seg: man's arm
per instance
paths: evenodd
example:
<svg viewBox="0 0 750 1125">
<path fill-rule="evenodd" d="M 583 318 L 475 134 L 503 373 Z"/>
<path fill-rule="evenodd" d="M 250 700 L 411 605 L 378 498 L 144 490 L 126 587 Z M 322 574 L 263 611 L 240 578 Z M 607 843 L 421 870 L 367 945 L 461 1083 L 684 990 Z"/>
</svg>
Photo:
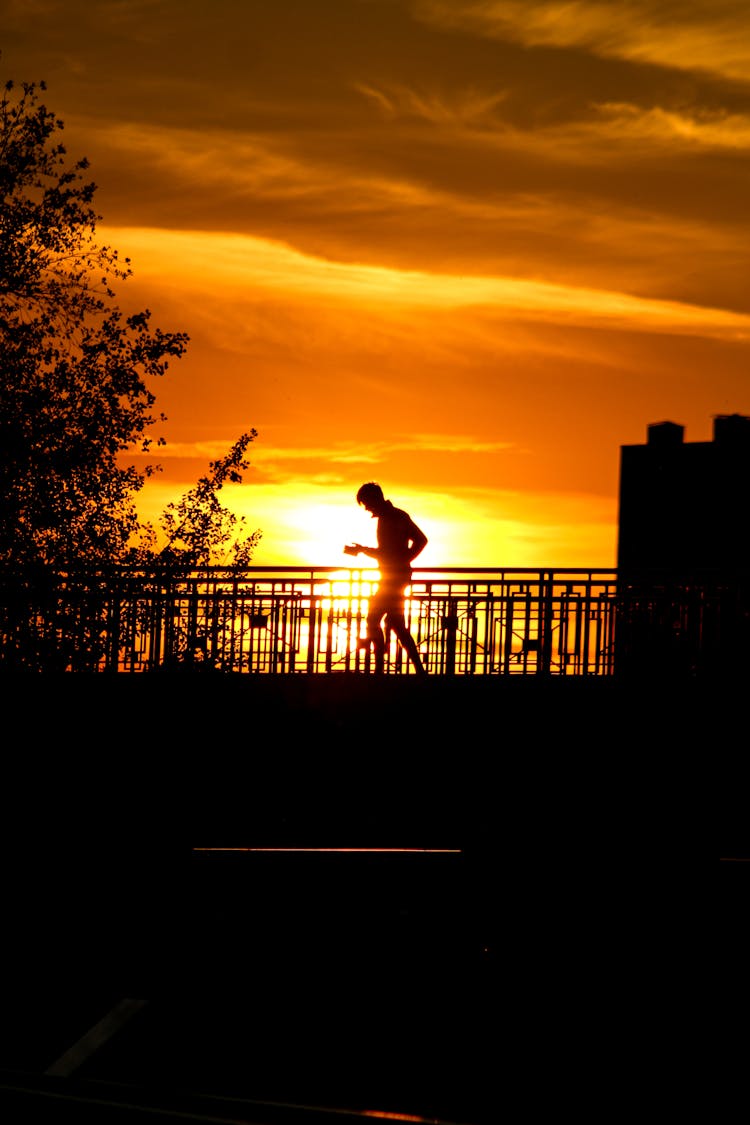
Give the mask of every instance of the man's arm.
<svg viewBox="0 0 750 1125">
<path fill-rule="evenodd" d="M 428 541 L 427 537 L 417 525 L 410 521 L 409 537 L 411 545 L 409 549 L 408 556 L 410 563 L 422 552 Z"/>
<path fill-rule="evenodd" d="M 357 555 L 362 553 L 376 560 L 379 558 L 379 549 L 375 547 L 367 547 L 355 542 L 355 544 L 344 546 L 344 553 L 348 555 Z"/>
</svg>

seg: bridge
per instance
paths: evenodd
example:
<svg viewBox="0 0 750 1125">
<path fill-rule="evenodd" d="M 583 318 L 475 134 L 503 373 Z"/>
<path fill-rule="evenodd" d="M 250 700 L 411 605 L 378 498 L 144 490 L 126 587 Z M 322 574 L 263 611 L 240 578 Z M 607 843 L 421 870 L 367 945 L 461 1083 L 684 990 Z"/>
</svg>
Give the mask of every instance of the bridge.
<svg viewBox="0 0 750 1125">
<path fill-rule="evenodd" d="M 265 567 L 238 569 L 214 567 L 196 570 L 118 568 L 102 572 L 84 570 L 53 576 L 5 576 L 0 584 L 0 667 L 61 671 L 144 672 L 180 668 L 203 668 L 227 673 L 307 674 L 372 671 L 370 652 L 365 643 L 367 605 L 379 577 L 375 568 Z M 614 569 L 416 568 L 405 600 L 406 619 L 428 673 L 445 676 L 524 676 L 607 677 L 644 667 L 690 675 L 733 669 L 747 646 L 748 576 L 711 573 L 686 576 L 641 571 L 626 575 Z M 386 675 L 415 675 L 395 638 L 387 633 Z"/>
</svg>

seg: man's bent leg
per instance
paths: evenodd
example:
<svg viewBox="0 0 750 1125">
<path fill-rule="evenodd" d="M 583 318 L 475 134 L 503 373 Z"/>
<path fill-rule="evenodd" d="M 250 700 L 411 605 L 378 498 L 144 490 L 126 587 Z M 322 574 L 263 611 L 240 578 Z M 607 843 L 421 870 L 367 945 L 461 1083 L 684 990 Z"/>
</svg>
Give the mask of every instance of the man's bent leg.
<svg viewBox="0 0 750 1125">
<path fill-rule="evenodd" d="M 425 674 L 425 670 L 415 641 L 408 629 L 407 629 L 403 615 L 389 615 L 388 620 L 390 626 L 394 631 L 399 641 L 409 657 L 417 673 L 421 674 Z"/>
<path fill-rule="evenodd" d="M 407 629 L 405 638 L 403 642 L 404 647 L 408 654 L 417 673 L 421 675 L 427 674 L 422 661 L 416 643 Z"/>
<path fill-rule="evenodd" d="M 384 632 L 380 624 L 383 613 L 376 607 L 368 613 L 367 622 L 367 637 L 373 650 L 374 658 L 375 672 L 380 673 L 384 672 L 385 640 Z"/>
</svg>

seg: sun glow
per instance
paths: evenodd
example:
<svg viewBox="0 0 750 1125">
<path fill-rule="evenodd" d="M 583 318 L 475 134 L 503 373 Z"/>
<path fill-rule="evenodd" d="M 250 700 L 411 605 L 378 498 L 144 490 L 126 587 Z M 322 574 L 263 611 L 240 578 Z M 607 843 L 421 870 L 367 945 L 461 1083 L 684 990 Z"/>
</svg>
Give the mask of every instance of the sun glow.
<svg viewBox="0 0 750 1125">
<path fill-rule="evenodd" d="M 415 562 L 415 569 L 471 566 L 494 567 L 609 567 L 615 564 L 617 525 L 616 503 L 610 498 L 583 495 L 557 496 L 553 505 L 551 498 L 541 494 L 456 489 L 454 494 L 409 488 L 395 483 L 390 493 L 396 506 L 404 507 L 428 536 L 428 545 Z M 222 494 L 224 504 L 246 519 L 247 531 L 258 529 L 263 533 L 253 557 L 254 566 L 332 567 L 347 575 L 354 569 L 377 580 L 377 569 L 367 556 L 345 556 L 343 546 L 355 542 L 375 546 L 376 524 L 355 499 L 359 481 L 327 488 L 296 480 L 254 483 L 251 471 L 246 484 L 227 486 Z M 147 483 L 138 501 L 141 517 L 155 522 L 169 501 L 177 499 L 191 484 L 156 478 Z M 196 477 L 202 468 L 196 461 Z"/>
<path fill-rule="evenodd" d="M 344 555 L 344 546 L 357 541 L 369 546 L 375 543 L 374 525 L 369 527 L 362 513 L 350 495 L 345 499 L 332 495 L 330 502 L 317 501 L 293 507 L 289 513 L 298 535 L 298 549 L 300 556 L 316 561 L 316 565 L 371 568 L 374 564 L 366 555 L 360 555 L 355 557 Z"/>
</svg>

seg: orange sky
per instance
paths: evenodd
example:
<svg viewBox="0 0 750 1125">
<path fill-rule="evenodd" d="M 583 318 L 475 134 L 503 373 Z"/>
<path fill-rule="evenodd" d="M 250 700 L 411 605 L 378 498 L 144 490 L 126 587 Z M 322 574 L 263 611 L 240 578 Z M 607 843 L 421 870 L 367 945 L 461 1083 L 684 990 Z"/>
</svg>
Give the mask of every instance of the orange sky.
<svg viewBox="0 0 750 1125">
<path fill-rule="evenodd" d="M 745 2 L 413 0 L 0 0 L 2 78 L 47 82 L 46 103 L 63 121 L 70 157 L 89 156 L 101 215 L 100 238 L 132 258 L 135 276 L 117 293 L 122 304 L 151 307 L 156 326 L 190 333 L 189 352 L 154 389 L 166 415 L 164 471 L 143 490 L 143 514 L 154 515 L 251 426 L 259 431 L 245 483 L 228 496 L 263 533 L 257 564 L 340 565 L 344 541 L 372 541 L 373 527 L 353 498 L 362 481 L 375 478 L 429 535 L 423 566 L 614 566 L 620 445 L 645 441 L 647 424 L 668 419 L 684 424 L 687 441 L 709 440 L 715 413 L 750 413 L 749 215 L 750 23 Z"/>
</svg>

